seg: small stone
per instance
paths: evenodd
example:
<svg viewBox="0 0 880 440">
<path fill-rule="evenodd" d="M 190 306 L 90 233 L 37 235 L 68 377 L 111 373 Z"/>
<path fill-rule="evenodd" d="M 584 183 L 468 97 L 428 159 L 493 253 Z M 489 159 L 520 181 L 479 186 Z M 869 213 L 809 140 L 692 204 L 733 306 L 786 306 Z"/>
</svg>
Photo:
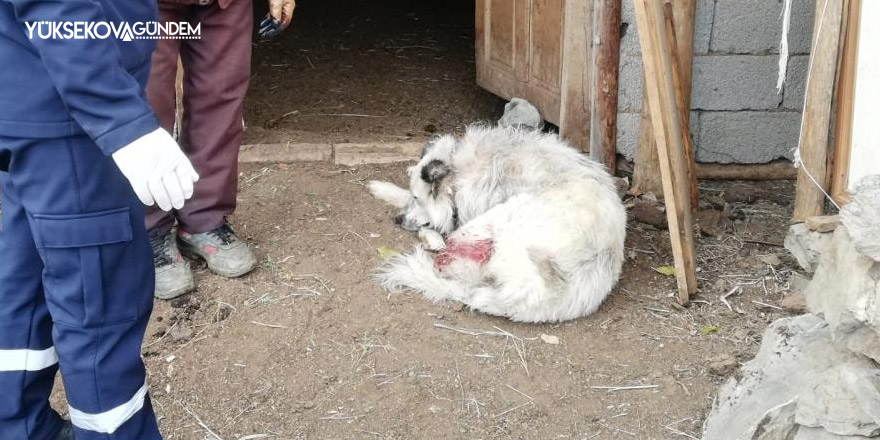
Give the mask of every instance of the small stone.
<svg viewBox="0 0 880 440">
<path fill-rule="evenodd" d="M 456 302 L 452 305 L 452 309 L 457 312 L 461 312 L 465 308 L 465 304 L 460 302 Z"/>
<path fill-rule="evenodd" d="M 724 200 L 730 203 L 754 203 L 758 198 L 755 189 L 750 187 L 737 186 L 733 186 L 725 189 L 723 194 Z"/>
<path fill-rule="evenodd" d="M 833 232 L 840 223 L 840 217 L 836 215 L 831 216 L 820 216 L 810 217 L 805 220 L 805 224 L 809 230 L 822 233 Z"/>
<path fill-rule="evenodd" d="M 191 339 L 193 335 L 192 329 L 181 324 L 178 324 L 171 329 L 169 334 L 172 340 L 176 342 L 182 342 L 187 341 Z"/>
<path fill-rule="evenodd" d="M 636 202 L 631 210 L 631 214 L 634 219 L 639 222 L 651 225 L 659 229 L 668 229 L 667 217 L 664 206 L 656 202 L 642 200 Z"/>
<path fill-rule="evenodd" d="M 548 344 L 552 345 L 556 345 L 560 344 L 560 341 L 558 337 L 553 335 L 541 334 L 540 336 L 541 340 Z"/>
<path fill-rule="evenodd" d="M 725 353 L 716 356 L 711 360 L 707 366 L 710 373 L 719 376 L 727 376 L 734 372 L 739 365 L 738 361 L 730 354 Z"/>
<path fill-rule="evenodd" d="M 803 293 L 790 293 L 784 297 L 781 302 L 780 305 L 783 309 L 798 313 L 807 311 L 806 298 Z"/>
<path fill-rule="evenodd" d="M 730 221 L 723 211 L 709 210 L 703 210 L 698 215 L 698 223 L 700 228 L 700 232 L 704 235 L 711 236 L 717 236 L 722 235 L 730 224 Z"/>
<path fill-rule="evenodd" d="M 505 105 L 505 110 L 503 115 L 499 121 L 499 125 L 509 127 L 513 127 L 532 130 L 541 130 L 544 125 L 544 121 L 537 108 L 528 101 L 521 98 L 513 98 L 510 102 Z"/>
</svg>

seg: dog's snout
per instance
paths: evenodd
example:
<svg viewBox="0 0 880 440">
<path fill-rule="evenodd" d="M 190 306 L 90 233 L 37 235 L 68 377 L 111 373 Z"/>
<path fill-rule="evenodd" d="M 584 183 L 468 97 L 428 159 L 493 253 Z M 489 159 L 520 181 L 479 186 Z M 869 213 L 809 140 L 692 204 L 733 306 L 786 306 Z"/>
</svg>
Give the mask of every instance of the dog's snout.
<svg viewBox="0 0 880 440">
<path fill-rule="evenodd" d="M 403 223 L 404 219 L 404 215 L 403 214 L 399 214 L 401 215 L 397 215 L 394 219 L 394 223 L 397 225 L 401 225 Z"/>
</svg>

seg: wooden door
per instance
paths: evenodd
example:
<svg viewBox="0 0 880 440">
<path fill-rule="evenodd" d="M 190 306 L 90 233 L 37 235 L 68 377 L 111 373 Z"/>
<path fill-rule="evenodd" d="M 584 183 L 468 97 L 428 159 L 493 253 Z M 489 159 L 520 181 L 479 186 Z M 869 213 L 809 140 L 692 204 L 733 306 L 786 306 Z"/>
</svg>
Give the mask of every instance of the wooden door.
<svg viewBox="0 0 880 440">
<path fill-rule="evenodd" d="M 480 86 L 505 99 L 516 97 L 525 98 L 534 104 L 546 120 L 559 126 L 561 134 L 586 151 L 589 140 L 589 55 L 590 15 L 589 0 L 476 0 L 476 50 L 477 82 Z"/>
</svg>

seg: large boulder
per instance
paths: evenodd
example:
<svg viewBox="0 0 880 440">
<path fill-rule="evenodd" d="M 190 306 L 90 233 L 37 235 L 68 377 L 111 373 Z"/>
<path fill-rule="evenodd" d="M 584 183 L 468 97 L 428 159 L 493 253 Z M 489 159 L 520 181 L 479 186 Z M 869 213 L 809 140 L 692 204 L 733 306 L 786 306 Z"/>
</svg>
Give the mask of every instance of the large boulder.
<svg viewBox="0 0 880 440">
<path fill-rule="evenodd" d="M 825 251 L 829 245 L 832 235 L 826 232 L 811 231 L 805 223 L 799 223 L 791 226 L 787 235 L 784 240 L 784 246 L 792 255 L 796 260 L 801 268 L 808 273 L 812 273 L 817 269 L 821 256 Z"/>
<path fill-rule="evenodd" d="M 855 247 L 859 252 L 875 261 L 880 261 L 880 175 L 874 175 L 863 178 L 854 190 L 850 203 L 844 206 L 841 211 L 841 221 L 848 228 Z"/>
<path fill-rule="evenodd" d="M 880 401 L 880 371 L 871 360 L 850 351 L 833 341 L 830 328 L 820 317 L 810 314 L 797 317 L 781 319 L 773 323 L 764 334 L 762 345 L 755 359 L 745 364 L 739 374 L 729 380 L 721 389 L 711 412 L 704 425 L 703 439 L 720 440 L 793 440 L 838 439 L 847 436 L 867 437 L 880 435 L 880 411 L 875 411 Z"/>
<path fill-rule="evenodd" d="M 834 339 L 851 350 L 869 356 L 880 363 L 880 283 L 880 262 L 875 261 L 857 250 L 850 237 L 849 227 L 846 223 L 836 230 L 827 251 L 822 257 L 819 267 L 805 293 L 809 310 L 824 317 L 831 329 Z"/>
</svg>

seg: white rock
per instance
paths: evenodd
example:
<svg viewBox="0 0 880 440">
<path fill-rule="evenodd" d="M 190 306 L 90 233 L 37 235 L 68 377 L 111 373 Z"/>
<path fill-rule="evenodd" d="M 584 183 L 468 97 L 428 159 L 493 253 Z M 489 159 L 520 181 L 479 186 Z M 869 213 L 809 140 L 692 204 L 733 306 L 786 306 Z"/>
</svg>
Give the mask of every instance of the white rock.
<svg viewBox="0 0 880 440">
<path fill-rule="evenodd" d="M 859 183 L 853 193 L 851 201 L 841 209 L 841 221 L 848 229 L 856 249 L 866 256 L 876 261 L 880 261 L 880 175 L 874 175 L 863 178 Z"/>
<path fill-rule="evenodd" d="M 791 226 L 787 235 L 784 241 L 784 246 L 796 259 L 801 268 L 807 272 L 812 274 L 816 269 L 821 255 L 827 248 L 830 242 L 832 234 L 812 231 L 804 224 L 800 223 Z"/>
<path fill-rule="evenodd" d="M 822 257 L 821 263 L 805 293 L 809 310 L 814 313 L 821 314 L 829 324 L 835 339 L 851 350 L 869 356 L 880 363 L 880 285 L 877 280 L 880 276 L 880 264 L 865 256 L 854 247 L 850 240 L 847 226 L 843 225 L 836 230 L 827 252 Z"/>
<path fill-rule="evenodd" d="M 500 126 L 507 126 L 538 130 L 542 129 L 544 125 L 544 121 L 536 107 L 526 100 L 521 98 L 513 98 L 510 102 L 505 105 L 505 110 L 503 115 L 499 122 Z"/>
<path fill-rule="evenodd" d="M 800 427 L 792 440 L 864 440 L 866 437 L 858 436 L 841 436 L 830 433 L 820 428 Z"/>
<path fill-rule="evenodd" d="M 880 404 L 880 395 L 877 391 L 877 385 L 879 370 L 875 368 L 857 368 L 850 365 L 835 367 L 815 378 L 797 403 L 795 421 L 800 425 L 811 427 L 821 427 L 831 433 L 839 435 L 859 435 L 869 437 L 880 435 L 880 412 L 868 413 L 868 410 L 877 409 Z"/>
<path fill-rule="evenodd" d="M 818 385 L 836 378 L 848 378 L 851 371 L 858 378 L 872 374 L 880 381 L 880 372 L 870 360 L 853 353 L 833 342 L 828 325 L 817 316 L 809 314 L 797 317 L 781 319 L 773 323 L 764 334 L 762 345 L 755 359 L 745 364 L 740 373 L 729 380 L 720 390 L 715 404 L 704 425 L 702 438 L 716 440 L 788 440 L 798 425 L 800 416 L 822 428 L 834 421 L 813 412 L 813 408 L 835 408 L 835 402 L 823 400 L 829 394 Z M 860 403 L 861 409 L 846 414 L 852 425 L 846 429 L 862 432 L 879 426 L 873 418 L 864 412 L 875 405 L 870 396 L 857 396 L 848 388 L 838 397 Z M 837 431 L 845 431 L 836 425 Z M 794 409 L 795 417 L 790 413 Z"/>
</svg>

